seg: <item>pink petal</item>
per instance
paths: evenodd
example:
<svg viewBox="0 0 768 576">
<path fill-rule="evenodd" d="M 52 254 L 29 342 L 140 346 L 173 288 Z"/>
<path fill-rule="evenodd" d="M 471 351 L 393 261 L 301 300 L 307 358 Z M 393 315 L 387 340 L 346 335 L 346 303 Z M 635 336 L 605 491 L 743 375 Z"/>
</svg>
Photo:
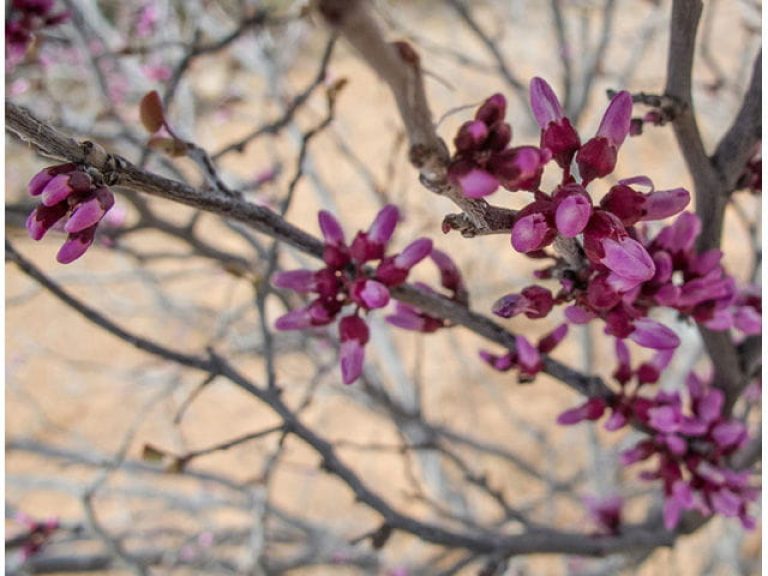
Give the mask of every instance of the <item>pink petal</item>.
<svg viewBox="0 0 768 576">
<path fill-rule="evenodd" d="M 425 319 L 412 308 L 405 306 L 398 306 L 395 313 L 385 317 L 386 321 L 391 324 L 402 329 L 416 331 L 423 331 L 426 324 Z"/>
<path fill-rule="evenodd" d="M 394 260 L 394 264 L 398 267 L 404 269 L 409 269 L 428 256 L 432 252 L 433 244 L 431 240 L 426 238 L 420 238 L 409 244 Z"/>
<path fill-rule="evenodd" d="M 674 407 L 665 405 L 652 408 L 648 411 L 649 420 L 648 424 L 657 431 L 665 433 L 672 433 L 678 430 L 681 418 L 681 413 Z"/>
<path fill-rule="evenodd" d="M 100 221 L 105 212 L 98 198 L 95 196 L 87 201 L 76 204 L 71 214 L 64 227 L 64 230 L 69 233 L 77 232 L 94 225 Z"/>
<path fill-rule="evenodd" d="M 604 115 L 597 132 L 597 136 L 605 137 L 617 147 L 615 148 L 619 148 L 629 133 L 632 108 L 632 98 L 630 93 L 626 91 L 622 91 L 614 96 Z"/>
<path fill-rule="evenodd" d="M 318 215 L 318 219 L 322 234 L 327 244 L 336 245 L 344 244 L 344 233 L 339 223 L 333 215 L 329 211 L 321 210 Z"/>
<path fill-rule="evenodd" d="M 69 236 L 58 252 L 56 258 L 59 263 L 64 264 L 70 263 L 82 256 L 92 244 L 94 239 L 96 226 L 92 227 L 69 235 Z"/>
<path fill-rule="evenodd" d="M 761 314 L 754 308 L 750 306 L 745 306 L 737 309 L 734 316 L 734 321 L 735 327 L 745 334 L 750 335 L 760 334 L 762 331 Z"/>
<path fill-rule="evenodd" d="M 272 275 L 271 282 L 274 287 L 291 290 L 298 292 L 304 293 L 312 291 L 315 287 L 315 271 L 300 269 L 289 271 L 279 272 Z"/>
<path fill-rule="evenodd" d="M 669 328 L 653 320 L 646 318 L 642 318 L 634 321 L 634 330 L 630 335 L 630 339 L 639 345 L 643 347 L 660 350 L 676 348 L 680 343 L 678 336 Z"/>
<path fill-rule="evenodd" d="M 488 136 L 489 132 L 488 125 L 481 121 L 476 120 L 465 123 L 461 126 L 454 141 L 457 151 L 469 151 L 480 147 Z"/>
<path fill-rule="evenodd" d="M 642 221 L 659 220 L 672 216 L 682 211 L 690 203 L 690 193 L 686 190 L 682 188 L 677 189 L 653 192 L 646 196 L 643 206 L 645 213 L 641 219 Z"/>
<path fill-rule="evenodd" d="M 541 358 L 538 350 L 522 335 L 516 335 L 516 349 L 518 356 L 518 362 L 525 371 L 532 373 L 538 372 L 541 368 Z"/>
<path fill-rule="evenodd" d="M 630 280 L 646 281 L 652 278 L 655 272 L 655 263 L 641 243 L 631 238 L 626 237 L 617 241 L 610 238 L 603 239 L 602 244 L 605 255 L 601 261 L 605 266 L 618 275 Z"/>
<path fill-rule="evenodd" d="M 561 235 L 570 238 L 574 237 L 581 233 L 587 225 L 592 213 L 592 208 L 591 204 L 587 198 L 580 194 L 572 194 L 559 202 L 556 210 L 555 217 L 556 226 Z"/>
<path fill-rule="evenodd" d="M 43 190 L 54 177 L 49 171 L 48 169 L 43 169 L 34 176 L 28 183 L 28 191 L 31 196 L 37 196 L 41 194 Z"/>
<path fill-rule="evenodd" d="M 340 365 L 343 383 L 347 385 L 351 384 L 359 378 L 363 371 L 364 357 L 365 352 L 364 347 L 356 340 L 350 340 L 341 344 L 340 349 Z"/>
<path fill-rule="evenodd" d="M 50 180 L 41 193 L 43 205 L 50 207 L 61 202 L 73 193 L 73 189 L 69 184 L 70 174 L 60 174 Z"/>
<path fill-rule="evenodd" d="M 355 300 L 367 309 L 374 309 L 381 308 L 387 305 L 390 299 L 389 289 L 383 284 L 374 280 L 367 279 L 362 281 L 357 281 L 352 288 L 352 295 Z"/>
<path fill-rule="evenodd" d="M 376 244 L 385 245 L 389 242 L 393 234 L 399 218 L 399 211 L 397 207 L 393 205 L 387 205 L 380 210 L 370 228 L 368 232 L 368 240 Z"/>
<path fill-rule="evenodd" d="M 465 288 L 462 276 L 455 262 L 444 252 L 434 247 L 429 256 L 439 269 L 441 280 L 441 285 L 447 289 L 456 292 L 464 291 Z"/>
<path fill-rule="evenodd" d="M 666 227 L 659 233 L 654 242 L 672 254 L 679 252 L 686 252 L 691 249 L 701 230 L 701 223 L 697 215 L 690 212 L 685 212 L 680 214 L 672 225 Z"/>
<path fill-rule="evenodd" d="M 649 192 L 654 192 L 654 185 L 652 181 L 649 177 L 640 175 L 641 176 L 637 176 L 619 180 L 618 183 L 619 185 L 630 186 L 634 185 L 645 186 L 649 188 Z"/>
<path fill-rule="evenodd" d="M 618 411 L 614 411 L 609 417 L 604 424 L 604 428 L 609 431 L 615 431 L 624 427 L 627 423 L 627 419 L 625 415 Z"/>
<path fill-rule="evenodd" d="M 551 229 L 544 216 L 540 213 L 533 213 L 518 219 L 513 226 L 511 238 L 512 246 L 519 252 L 525 253 L 537 250 L 545 246 L 551 234 Z"/>
<path fill-rule="evenodd" d="M 530 84 L 530 101 L 532 110 L 537 122 L 542 129 L 545 129 L 549 123 L 559 120 L 565 116 L 563 109 L 557 97 L 552 89 L 546 81 L 539 77 L 534 77 Z"/>
<path fill-rule="evenodd" d="M 491 194 L 497 190 L 499 186 L 498 180 L 489 173 L 481 169 L 475 168 L 464 174 L 458 177 L 458 182 L 467 198 L 480 198 Z"/>
<path fill-rule="evenodd" d="M 583 405 L 565 411 L 558 416 L 557 423 L 563 425 L 569 425 L 578 423 L 584 420 L 588 420 L 593 421 L 599 419 L 603 414 L 606 408 L 606 402 L 601 398 L 590 398 Z"/>
<path fill-rule="evenodd" d="M 566 308 L 564 312 L 567 319 L 570 323 L 578 325 L 587 323 L 596 317 L 594 313 L 582 307 L 575 305 L 573 305 Z"/>
<path fill-rule="evenodd" d="M 620 276 L 614 272 L 610 272 L 607 277 L 607 284 L 614 292 L 623 294 L 632 290 L 641 284 L 644 281 L 636 279 L 630 279 Z"/>
<path fill-rule="evenodd" d="M 291 330 L 299 330 L 308 328 L 313 326 L 312 319 L 308 309 L 305 307 L 290 311 L 277 319 L 275 323 L 275 328 L 282 331 Z"/>
<path fill-rule="evenodd" d="M 564 339 L 568 332 L 568 324 L 563 323 L 542 338 L 539 342 L 537 347 L 540 353 L 545 354 L 549 353 Z"/>
<path fill-rule="evenodd" d="M 51 207 L 40 205 L 32 211 L 26 221 L 26 226 L 29 236 L 34 240 L 41 240 L 47 232 L 49 230 L 66 215 L 68 208 L 66 203 L 60 203 Z"/>
</svg>

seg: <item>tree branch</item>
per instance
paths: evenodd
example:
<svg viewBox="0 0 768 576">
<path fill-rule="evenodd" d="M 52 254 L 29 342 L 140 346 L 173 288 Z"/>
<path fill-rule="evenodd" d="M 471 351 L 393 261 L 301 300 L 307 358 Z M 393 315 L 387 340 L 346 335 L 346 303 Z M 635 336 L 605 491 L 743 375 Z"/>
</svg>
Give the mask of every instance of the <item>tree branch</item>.
<svg viewBox="0 0 768 576">
<path fill-rule="evenodd" d="M 702 10 L 702 2 L 698 0 L 674 0 L 672 9 L 665 95 L 674 99 L 680 104 L 680 109 L 672 123 L 679 147 L 694 181 L 697 214 L 701 220 L 702 228 L 697 247 L 700 252 L 719 247 L 721 242 L 725 208 L 728 200 L 726 185 L 706 153 L 696 120 L 692 96 L 692 71 L 698 25 Z M 715 369 L 714 385 L 726 393 L 728 410 L 732 406 L 744 384 L 739 355 L 728 331 L 714 332 L 700 326 L 699 330 Z"/>
<path fill-rule="evenodd" d="M 466 213 L 472 226 L 461 229 L 465 236 L 485 234 L 499 225 L 506 225 L 509 210 L 494 207 L 484 200 L 466 198 L 459 185 L 449 179 L 447 171 L 450 155 L 446 145 L 436 132 L 431 111 L 427 102 L 419 56 L 409 44 L 403 41 L 391 43 L 386 41 L 365 0 L 315 0 L 319 10 L 330 26 L 337 30 L 360 54 L 365 62 L 386 82 L 395 98 L 410 143 L 409 158 L 413 166 L 419 170 L 421 183 L 429 190 L 450 199 Z"/>
<path fill-rule="evenodd" d="M 46 156 L 73 162 L 83 162 L 103 173 L 106 179 L 114 185 L 176 202 L 240 222 L 317 258 L 322 258 L 323 246 L 321 241 L 286 221 L 272 210 L 243 200 L 211 191 L 202 191 L 179 182 L 142 170 L 123 158 L 109 154 L 97 144 L 90 142 L 79 143 L 41 122 L 25 109 L 6 102 L 6 128 L 33 146 Z M 515 336 L 490 319 L 454 302 L 438 296 L 427 294 L 405 284 L 392 292 L 397 299 L 416 306 L 425 312 L 464 326 L 474 332 L 510 350 L 515 350 Z M 611 392 L 601 379 L 584 375 L 550 358 L 545 358 L 544 371 L 584 394 L 608 396 Z"/>
<path fill-rule="evenodd" d="M 747 163 L 753 155 L 756 144 L 760 141 L 762 130 L 762 73 L 761 61 L 762 51 L 755 58 L 751 81 L 743 100 L 741 108 L 729 130 L 721 139 L 712 158 L 712 162 L 725 186 L 725 193 L 730 194 L 733 190 Z"/>
</svg>

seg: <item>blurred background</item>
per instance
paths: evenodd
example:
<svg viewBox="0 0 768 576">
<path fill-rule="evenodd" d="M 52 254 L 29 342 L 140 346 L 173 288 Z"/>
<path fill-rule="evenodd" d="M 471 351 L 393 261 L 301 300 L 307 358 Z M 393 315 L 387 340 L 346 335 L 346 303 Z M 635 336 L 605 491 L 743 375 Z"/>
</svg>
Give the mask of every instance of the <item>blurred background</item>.
<svg viewBox="0 0 768 576">
<path fill-rule="evenodd" d="M 301 304 L 296 295 L 269 289 L 270 257 L 281 270 L 318 267 L 309 257 L 230 221 L 117 189 L 117 202 L 90 252 L 70 266 L 54 262 L 63 235 L 53 231 L 40 243 L 28 239 L 23 222 L 36 203 L 25 194 L 27 181 L 49 162 L 12 137 L 6 137 L 6 234 L 17 250 L 73 295 L 131 331 L 183 351 L 202 355 L 209 346 L 261 386 L 274 376 L 303 422 L 333 443 L 340 457 L 395 508 L 421 519 L 465 530 L 481 526 L 512 534 L 522 530 L 518 512 L 536 523 L 574 531 L 595 531 L 583 498 L 622 496 L 626 521 L 640 521 L 660 497 L 660 485 L 637 480 L 641 466 L 622 471 L 616 454 L 638 440 L 637 432 L 606 433 L 599 425 L 556 426 L 556 415 L 582 401 L 573 391 L 544 375 L 522 386 L 513 373 L 496 373 L 478 359 L 478 350 L 504 351 L 459 327 L 427 335 L 403 332 L 374 317 L 363 380 L 352 386 L 341 385 L 335 329 L 302 334 L 273 332 L 274 318 Z M 290 434 L 283 434 L 274 412 L 223 379 L 213 379 L 141 352 L 94 326 L 10 264 L 6 269 L 6 572 L 10 574 L 55 572 L 117 574 L 477 574 L 488 558 L 428 544 L 398 532 L 378 550 L 368 537 L 382 522 L 339 481 L 322 470 L 318 456 Z M 456 207 L 422 188 L 407 158 L 407 142 L 390 92 L 341 40 L 336 42 L 304 2 L 66 0 L 53 4 L 71 18 L 42 30 L 6 75 L 6 97 L 78 139 L 89 139 L 151 170 L 200 186 L 205 180 L 195 162 L 146 148 L 148 135 L 139 122 L 139 101 L 149 90 L 159 90 L 175 132 L 209 152 L 223 181 L 255 203 L 286 210 L 286 220 L 318 236 L 317 210 L 332 210 L 349 236 L 368 225 L 384 203 L 397 203 L 404 216 L 391 245 L 398 250 L 417 236 L 427 236 L 459 263 L 475 310 L 488 313 L 495 299 L 531 284 L 535 264 L 512 251 L 507 235 L 469 239 L 439 231 L 443 217 Z M 390 38 L 410 41 L 421 55 L 432 112 L 447 143 L 483 100 L 497 91 L 506 95 L 515 144 L 538 144 L 538 129 L 528 108 L 527 87 L 532 76 L 543 76 L 554 87 L 584 138 L 594 134 L 612 89 L 661 93 L 665 80 L 670 4 L 668 0 L 457 0 L 406 2 L 373 2 Z M 598 559 L 537 555 L 512 558 L 505 574 L 556 575 L 723 575 L 760 573 L 760 530 L 747 534 L 735 520 L 718 517 L 674 547 L 639 556 Z M 711 0 L 705 6 L 694 73 L 694 95 L 701 132 L 711 150 L 738 110 L 760 43 L 761 3 L 748 0 Z M 659 190 L 692 185 L 670 127 L 646 125 L 643 134 L 624 143 L 614 177 L 648 175 Z M 734 196 L 726 221 L 724 266 L 743 283 L 759 279 L 760 197 L 743 192 Z M 572 367 L 608 378 L 613 370 L 613 344 L 596 325 L 573 333 L 553 355 Z M 684 343 L 660 386 L 675 390 L 693 366 L 706 373 L 706 362 L 695 326 L 673 324 Z M 506 327 L 533 340 L 562 322 L 559 312 L 543 320 L 502 320 Z M 500 191 L 490 201 L 517 209 L 530 201 L 529 194 Z M 435 269 L 421 264 L 414 277 L 435 284 Z M 48 529 L 30 546 L 29 530 L 51 519 Z M 759 412 L 759 393 L 739 410 Z M 331 110 L 326 94 L 345 79 Z M 592 185 L 596 199 L 608 190 Z"/>
</svg>

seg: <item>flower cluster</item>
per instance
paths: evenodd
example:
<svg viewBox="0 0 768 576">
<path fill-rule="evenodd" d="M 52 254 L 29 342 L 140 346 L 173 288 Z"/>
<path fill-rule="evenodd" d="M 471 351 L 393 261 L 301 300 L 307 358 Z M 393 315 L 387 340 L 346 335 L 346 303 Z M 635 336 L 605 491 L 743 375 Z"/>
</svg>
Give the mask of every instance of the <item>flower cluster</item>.
<svg viewBox="0 0 768 576">
<path fill-rule="evenodd" d="M 359 313 L 385 307 L 390 301 L 390 289 L 404 283 L 412 267 L 429 255 L 433 251 L 431 239 L 421 238 L 414 241 L 398 254 L 385 255 L 386 247 L 394 232 L 399 216 L 398 208 L 389 204 L 380 211 L 367 232 L 359 231 L 350 244 L 346 243 L 343 231 L 337 220 L 327 211 L 319 212 L 319 223 L 325 242 L 323 257 L 326 267 L 316 271 L 302 269 L 276 273 L 271 280 L 275 287 L 316 294 L 315 298 L 306 306 L 289 312 L 277 319 L 275 326 L 281 330 L 294 330 L 327 325 L 334 321 L 347 305 L 354 305 L 354 310 L 339 321 L 338 329 L 341 343 L 340 358 L 342 377 L 345 384 L 351 384 L 361 375 L 364 358 L 364 348 L 369 339 L 369 328 Z M 378 260 L 377 268 L 371 269 L 368 264 Z"/>
<path fill-rule="evenodd" d="M 478 110 L 473 121 L 467 122 L 461 126 L 454 141 L 456 151 L 448 170 L 449 177 L 460 185 L 466 196 L 473 198 L 479 198 L 494 192 L 500 185 L 511 191 L 522 190 L 535 190 L 540 182 L 544 165 L 552 156 L 547 150 L 529 146 L 509 148 L 512 136 L 511 126 L 504 121 L 506 109 L 506 101 L 503 95 L 495 93 Z"/>
<path fill-rule="evenodd" d="M 5 24 L 6 50 L 6 70 L 11 71 L 23 60 L 26 53 L 35 36 L 35 32 L 44 28 L 55 26 L 69 19 L 69 11 L 53 13 L 54 0 L 12 0 Z"/>
<path fill-rule="evenodd" d="M 69 235 L 57 254 L 57 261 L 63 264 L 72 262 L 84 254 L 93 242 L 98 224 L 114 204 L 114 196 L 109 188 L 98 182 L 80 166 L 71 162 L 46 168 L 34 176 L 29 183 L 28 190 L 31 195 L 41 199 L 41 204 L 35 208 L 26 221 L 26 227 L 30 236 L 35 240 L 40 240 L 54 226 L 64 220 L 63 231 Z"/>
<path fill-rule="evenodd" d="M 648 481 L 659 480 L 663 482 L 665 495 L 664 516 L 665 526 L 671 530 L 677 525 L 682 511 L 694 509 L 706 515 L 717 513 L 730 517 L 739 517 L 745 528 L 754 528 L 754 520 L 748 513 L 748 504 L 757 498 L 758 492 L 748 484 L 749 472 L 738 472 L 727 468 L 726 458 L 741 447 L 747 441 L 747 429 L 743 423 L 723 415 L 725 397 L 721 390 L 706 386 L 694 373 L 688 374 L 685 399 L 677 392 L 658 391 L 653 397 L 639 395 L 644 385 L 657 382 L 672 354 L 668 351 L 657 352 L 652 360 L 642 364 L 636 370 L 631 368 L 629 352 L 622 340 L 616 340 L 616 349 L 619 365 L 613 376 L 620 385 L 620 392 L 608 398 L 591 398 L 578 407 L 563 412 L 558 418 L 559 424 L 568 425 L 587 420 L 597 420 L 610 413 L 603 427 L 614 431 L 632 422 L 648 430 L 649 436 L 622 454 L 622 464 L 626 466 L 658 455 L 658 465 L 655 470 L 642 472 L 641 478 Z"/>
<path fill-rule="evenodd" d="M 629 338 L 641 346 L 661 350 L 677 348 L 680 340 L 671 329 L 648 317 L 654 307 L 669 307 L 715 330 L 735 328 L 750 334 L 760 330 L 760 300 L 739 293 L 733 280 L 720 265 L 721 252 L 714 250 L 699 254 L 693 248 L 701 227 L 696 215 L 685 213 L 651 240 L 642 226 L 645 222 L 664 219 L 680 213 L 690 202 L 690 193 L 684 189 L 656 190 L 647 175 L 620 180 L 595 204 L 589 186 L 614 172 L 619 150 L 630 131 L 632 97 L 627 91 L 616 94 L 607 108 L 595 136 L 583 143 L 549 85 L 540 78 L 533 78 L 530 89 L 532 111 L 541 129 L 540 145 L 510 148 L 511 130 L 503 120 L 505 105 L 502 95 L 493 95 L 479 109 L 474 120 L 461 126 L 455 139 L 456 150 L 448 173 L 468 197 L 477 198 L 494 192 L 500 187 L 531 192 L 534 199 L 517 213 L 510 233 L 513 249 L 535 259 L 551 259 L 554 263 L 536 273 L 539 279 L 558 279 L 561 287 L 557 294 L 537 284 L 498 299 L 492 311 L 505 319 L 522 313 L 531 319 L 546 317 L 555 305 L 568 305 L 564 313 L 568 321 L 577 325 L 598 318 L 604 320 L 606 333 L 619 338 Z M 540 188 L 543 169 L 552 159 L 562 173 L 560 183 L 549 193 Z M 508 367 L 505 362 L 491 361 L 492 365 Z M 556 254 L 544 250 L 555 243 Z"/>
<path fill-rule="evenodd" d="M 535 346 L 523 335 L 516 335 L 515 340 L 515 350 L 500 356 L 494 355 L 482 349 L 479 354 L 481 358 L 493 368 L 500 371 L 507 371 L 514 368 L 518 370 L 518 378 L 520 382 L 531 382 L 543 368 L 543 362 L 541 356 L 548 354 L 566 337 L 568 330 L 568 324 L 561 324 L 551 332 L 542 337 Z"/>
</svg>

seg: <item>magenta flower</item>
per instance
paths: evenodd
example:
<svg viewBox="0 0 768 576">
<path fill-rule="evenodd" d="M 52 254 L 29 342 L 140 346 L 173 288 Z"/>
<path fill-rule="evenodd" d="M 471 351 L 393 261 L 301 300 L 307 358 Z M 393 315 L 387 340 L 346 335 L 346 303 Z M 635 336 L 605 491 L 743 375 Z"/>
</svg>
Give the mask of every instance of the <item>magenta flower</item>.
<svg viewBox="0 0 768 576">
<path fill-rule="evenodd" d="M 543 79 L 536 77 L 530 83 L 530 98 L 532 110 L 537 121 L 542 130 L 541 134 L 540 147 L 548 149 L 559 166 L 565 170 L 569 169 L 573 157 L 580 147 L 581 143 L 579 136 L 564 113 L 559 101 L 551 88 Z"/>
<path fill-rule="evenodd" d="M 518 369 L 518 379 L 522 382 L 532 381 L 543 368 L 543 363 L 541 355 L 550 353 L 566 336 L 568 329 L 567 324 L 561 324 L 557 328 L 540 339 L 535 347 L 523 335 L 516 336 L 516 343 L 515 350 L 499 356 L 483 350 L 479 352 L 480 357 L 493 368 L 500 371 L 507 371 L 513 368 Z"/>
<path fill-rule="evenodd" d="M 632 107 L 632 98 L 628 92 L 623 91 L 614 96 L 604 115 L 595 137 L 586 142 L 579 150 L 576 156 L 576 160 L 583 185 L 597 178 L 602 178 L 613 172 L 617 160 L 618 150 L 626 137 L 629 133 Z"/>
<path fill-rule="evenodd" d="M 97 226 L 114 204 L 114 197 L 110 189 L 105 186 L 96 184 L 82 168 L 74 164 L 68 163 L 47 168 L 35 175 L 29 182 L 28 189 L 30 195 L 40 197 L 42 202 L 27 218 L 26 227 L 31 238 L 40 241 L 48 231 L 60 222 L 64 220 L 63 231 L 69 235 L 56 256 L 57 261 L 63 264 L 70 263 L 84 254 L 94 241 Z"/>
<path fill-rule="evenodd" d="M 537 251 L 552 243 L 557 234 L 555 226 L 553 224 L 554 215 L 551 209 L 543 208 L 547 211 L 534 211 L 526 214 L 524 209 L 519 212 L 512 229 L 511 241 L 512 245 L 518 252 L 527 253 Z"/>
<path fill-rule="evenodd" d="M 574 193 L 566 196 L 558 203 L 555 215 L 556 228 L 561 235 L 568 238 L 572 238 L 583 232 L 588 223 L 592 214 L 592 206 L 588 196 L 580 193 Z"/>
<path fill-rule="evenodd" d="M 627 466 L 657 457 L 657 468 L 640 473 L 641 478 L 648 481 L 662 480 L 665 495 L 664 520 L 667 529 L 672 530 L 677 524 L 683 511 L 695 509 L 705 515 L 716 513 L 728 516 L 738 516 L 745 527 L 752 527 L 754 522 L 748 511 L 749 503 L 756 499 L 758 492 L 748 484 L 748 473 L 732 471 L 726 467 L 726 458 L 747 441 L 747 430 L 743 423 L 723 416 L 724 396 L 720 390 L 708 387 L 694 372 L 686 380 L 686 399 L 679 393 L 658 392 L 653 397 L 640 395 L 643 386 L 656 380 L 671 356 L 663 351 L 658 352 L 650 362 L 642 364 L 636 369 L 631 369 L 628 349 L 622 341 L 617 341 L 618 368 L 614 374 L 621 389 L 611 397 L 589 399 L 581 405 L 563 412 L 557 419 L 561 425 L 570 425 L 587 420 L 597 420 L 608 413 L 604 426 L 608 430 L 616 430 L 631 422 L 639 423 L 650 435 L 620 455 L 622 465 Z M 648 364 L 655 367 L 655 379 L 642 375 Z M 633 378 L 637 379 L 637 387 L 633 390 L 628 385 Z"/>
<path fill-rule="evenodd" d="M 340 352 L 340 362 L 343 384 L 350 384 L 357 380 L 362 373 L 364 360 L 365 345 L 369 339 L 369 330 L 367 325 L 363 319 L 356 315 L 350 315 L 341 319 L 339 323 L 339 332 L 341 345 Z"/>
<path fill-rule="evenodd" d="M 546 317 L 553 307 L 554 301 L 551 291 L 545 288 L 535 285 L 524 288 L 520 294 L 510 294 L 503 297 L 494 304 L 492 310 L 494 314 L 506 318 L 510 318 L 522 313 L 529 318 L 534 319 Z"/>
<path fill-rule="evenodd" d="M 14 520 L 23 526 L 26 532 L 23 536 L 23 542 L 21 555 L 24 562 L 42 551 L 47 545 L 53 536 L 60 528 L 60 522 L 58 518 L 48 518 L 44 520 L 37 520 L 22 511 L 15 514 Z"/>
<path fill-rule="evenodd" d="M 379 212 L 368 230 L 358 232 L 349 247 L 346 242 L 344 232 L 335 217 L 327 211 L 318 212 L 318 222 L 324 241 L 323 259 L 326 266 L 318 271 L 296 270 L 275 273 L 271 283 L 277 288 L 288 289 L 299 293 L 316 295 L 308 304 L 285 314 L 276 320 L 275 327 L 279 330 L 299 330 L 331 324 L 346 306 L 354 306 L 354 311 L 339 321 L 340 349 L 340 362 L 343 383 L 350 384 L 362 374 L 365 346 L 369 338 L 368 327 L 359 314 L 386 307 L 390 300 L 390 289 L 404 283 L 412 267 L 432 253 L 432 241 L 423 238 L 415 240 L 400 253 L 389 256 L 385 255 L 386 247 L 393 235 L 400 214 L 395 206 L 387 205 Z M 365 265 L 379 259 L 379 266 L 373 271 Z M 424 326 L 430 325 L 425 318 Z"/>
</svg>

